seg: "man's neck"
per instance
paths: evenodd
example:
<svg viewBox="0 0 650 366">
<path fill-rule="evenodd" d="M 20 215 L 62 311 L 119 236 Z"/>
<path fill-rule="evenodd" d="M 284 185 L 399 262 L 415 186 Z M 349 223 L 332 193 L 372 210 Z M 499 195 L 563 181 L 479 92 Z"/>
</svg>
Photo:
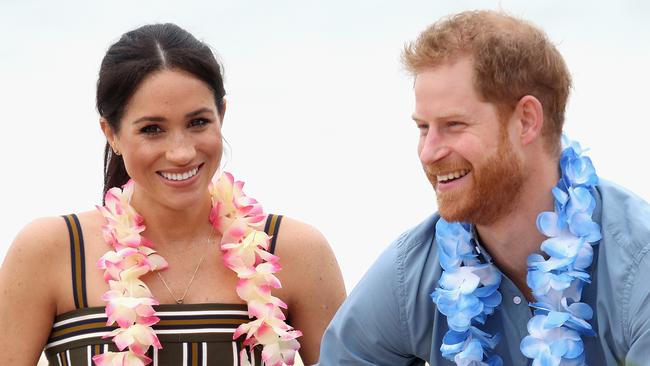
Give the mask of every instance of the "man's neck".
<svg viewBox="0 0 650 366">
<path fill-rule="evenodd" d="M 559 179 L 557 164 L 552 162 L 545 162 L 538 165 L 534 172 L 527 177 L 518 200 L 514 203 L 512 211 L 490 225 L 475 225 L 483 245 L 488 251 L 494 262 L 504 274 L 510 278 L 529 300 L 533 300 L 530 290 L 526 284 L 527 266 L 527 258 L 531 253 L 540 251 L 540 243 L 547 238 L 538 231 L 536 224 L 537 217 L 541 211 L 553 211 L 554 201 L 551 191 Z"/>
</svg>

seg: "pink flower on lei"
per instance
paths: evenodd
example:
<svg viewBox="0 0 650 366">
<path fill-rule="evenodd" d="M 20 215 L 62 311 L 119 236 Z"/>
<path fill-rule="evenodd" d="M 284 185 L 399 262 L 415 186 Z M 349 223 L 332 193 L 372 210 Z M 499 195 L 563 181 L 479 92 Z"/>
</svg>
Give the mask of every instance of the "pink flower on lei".
<svg viewBox="0 0 650 366">
<path fill-rule="evenodd" d="M 152 306 L 160 303 L 151 297 L 137 297 L 125 296 L 121 291 L 115 290 L 109 290 L 102 296 L 102 300 L 107 301 L 106 309 L 106 313 L 108 317 L 107 326 L 117 322 L 120 327 L 125 328 L 130 326 L 137 322 L 141 324 L 153 324 L 159 320 L 155 315 L 155 311 Z"/>
<path fill-rule="evenodd" d="M 263 345 L 262 358 L 268 366 L 293 365 L 296 352 L 300 346 L 296 339 L 303 334 L 285 323 L 285 317 L 281 309 L 288 307 L 280 299 L 271 295 L 271 289 L 281 287 L 280 282 L 274 274 L 280 270 L 279 258 L 268 252 L 270 237 L 260 229 L 266 217 L 259 202 L 243 194 L 243 182 L 235 181 L 231 174 L 226 173 L 209 188 L 214 204 L 210 214 L 210 221 L 222 236 L 221 246 L 225 265 L 238 275 L 237 294 L 248 303 L 249 317 L 256 319 L 239 327 L 234 334 L 233 340 L 246 333 L 244 344 L 250 350 L 257 345 Z M 107 221 L 102 230 L 104 238 L 114 248 L 99 259 L 98 267 L 104 271 L 104 278 L 111 288 L 101 298 L 106 301 L 107 326 L 116 323 L 121 326 L 103 337 L 111 337 L 121 352 L 110 352 L 92 357 L 95 364 L 101 366 L 148 365 L 152 360 L 145 355 L 150 346 L 162 348 L 152 326 L 158 322 L 153 306 L 159 304 L 140 277 L 149 272 L 166 268 L 168 263 L 152 249 L 153 244 L 140 235 L 145 229 L 143 218 L 129 204 L 133 191 L 133 181 L 129 181 L 122 189 L 112 188 L 106 194 L 104 207 L 97 207 Z M 242 366 L 251 365 L 245 348 L 241 353 Z"/>
<path fill-rule="evenodd" d="M 105 270 L 104 275 L 105 281 L 114 280 L 119 280 L 127 275 L 139 277 L 150 271 L 160 270 L 168 267 L 168 264 L 163 257 L 157 254 L 156 251 L 148 247 L 133 248 L 131 247 L 125 247 L 116 251 L 109 251 L 101 257 L 98 263 L 98 267 Z M 129 271 L 126 273 L 122 272 Z"/>
<path fill-rule="evenodd" d="M 296 351 L 301 347 L 296 339 L 302 335 L 301 331 L 295 330 L 284 322 L 285 317 L 279 307 L 273 304 L 261 304 L 253 301 L 249 303 L 249 316 L 256 317 L 254 321 L 240 325 L 232 338 L 237 338 L 243 334 L 246 334 L 246 339 L 243 344 L 253 347 L 257 345 L 263 345 L 262 358 L 266 365 L 272 366 L 293 365 Z"/>
<path fill-rule="evenodd" d="M 144 322 L 141 324 L 135 324 L 127 328 L 117 328 L 104 337 L 113 337 L 113 340 L 117 347 L 121 351 L 128 347 L 130 351 L 140 355 L 144 355 L 151 344 L 158 349 L 161 349 L 162 347 L 155 333 L 151 327 L 154 324 L 159 320 L 156 318 L 151 318 L 148 322 Z"/>
<path fill-rule="evenodd" d="M 127 351 L 128 352 L 109 352 L 94 356 L 92 359 L 94 363 L 98 366 L 144 366 L 150 363 L 151 359 L 146 356 Z"/>
<path fill-rule="evenodd" d="M 279 299 L 271 295 L 272 288 L 281 288 L 280 282 L 273 273 L 277 272 L 275 264 L 266 262 L 257 266 L 255 271 L 245 276 L 241 276 L 237 284 L 236 289 L 238 296 L 249 303 L 249 307 L 251 302 L 258 303 L 271 303 L 282 308 L 287 308 L 287 305 Z"/>
<path fill-rule="evenodd" d="M 246 274 L 255 271 L 255 267 L 261 263 L 274 263 L 275 273 L 281 269 L 278 263 L 279 259 L 278 257 L 268 252 L 270 237 L 263 231 L 250 230 L 250 232 L 243 234 L 239 240 L 230 238 L 223 237 L 221 247 L 224 252 L 223 259 L 226 266 L 240 275 L 246 276 Z"/>
<path fill-rule="evenodd" d="M 107 221 L 102 228 L 103 238 L 115 249 L 102 256 L 98 262 L 98 268 L 104 270 L 104 278 L 111 288 L 101 296 L 106 303 L 107 325 L 118 324 L 119 328 L 105 335 L 104 338 L 113 337 L 114 342 L 120 351 L 128 347 L 128 351 L 120 352 L 109 352 L 92 358 L 96 365 L 146 365 L 152 361 L 145 354 L 150 346 L 161 348 L 160 342 L 151 326 L 159 321 L 152 306 L 159 304 L 145 283 L 138 278 L 151 271 L 162 269 L 168 266 L 167 262 L 151 248 L 152 244 L 140 235 L 145 229 L 143 218 L 137 213 L 129 203 L 133 190 L 133 182 L 129 181 L 122 189 L 112 187 L 105 196 L 105 207 L 97 207 Z"/>
<path fill-rule="evenodd" d="M 237 219 L 242 219 L 250 226 L 255 227 L 262 223 L 266 216 L 263 212 L 262 207 L 256 200 L 245 195 L 242 190 L 245 182 L 238 181 L 234 181 L 234 177 L 229 172 L 224 172 L 220 178 L 214 183 L 210 189 L 214 204 L 213 208 L 210 215 L 210 220 L 220 233 L 225 234 L 228 228 L 233 227 L 233 222 Z"/>
<path fill-rule="evenodd" d="M 133 209 L 129 202 L 133 192 L 133 181 L 131 180 L 124 185 L 122 189 L 115 187 L 110 189 L 105 196 L 105 205 L 102 207 L 97 207 L 106 220 L 103 230 L 104 239 L 117 250 L 124 248 L 126 246 L 136 248 L 142 245 L 151 246 L 151 244 L 139 234 L 145 230 L 143 218 Z"/>
<path fill-rule="evenodd" d="M 211 189 L 213 201 L 217 203 L 212 210 L 210 219 L 216 229 L 222 233 L 221 247 L 225 265 L 236 273 L 239 278 L 236 289 L 239 297 L 247 302 L 249 317 L 256 319 L 239 326 L 233 336 L 235 340 L 246 333 L 244 344 L 250 349 L 257 345 L 263 345 L 262 358 L 266 365 L 273 366 L 293 365 L 296 351 L 300 348 L 297 338 L 303 334 L 285 323 L 286 319 L 281 309 L 288 307 L 282 300 L 271 295 L 271 289 L 281 287 L 280 281 L 274 274 L 280 271 L 279 258 L 268 252 L 270 237 L 258 229 L 266 217 L 260 204 L 255 200 L 246 196 L 242 191 L 243 182 L 235 182 L 230 173 L 224 173 Z M 241 366 L 249 366 L 248 353 L 245 349 L 240 352 Z"/>
</svg>

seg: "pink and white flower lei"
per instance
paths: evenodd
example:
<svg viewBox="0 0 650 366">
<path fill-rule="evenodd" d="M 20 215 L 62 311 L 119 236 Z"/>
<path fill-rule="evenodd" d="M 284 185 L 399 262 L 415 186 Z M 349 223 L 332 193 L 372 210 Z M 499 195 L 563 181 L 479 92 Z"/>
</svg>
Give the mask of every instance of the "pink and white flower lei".
<svg viewBox="0 0 650 366">
<path fill-rule="evenodd" d="M 234 340 L 245 334 L 244 345 L 252 352 L 253 347 L 262 345 L 262 359 L 267 366 L 293 365 L 296 351 L 301 347 L 296 339 L 303 334 L 285 323 L 286 319 L 281 309 L 288 306 L 280 299 L 271 295 L 271 289 L 280 288 L 280 282 L 274 274 L 281 269 L 278 257 L 268 252 L 270 237 L 261 229 L 266 217 L 261 206 L 256 200 L 245 195 L 242 190 L 244 182 L 235 181 L 231 173 L 225 173 L 210 186 L 213 205 L 209 219 L 221 237 L 221 248 L 225 265 L 236 273 L 239 278 L 236 289 L 238 296 L 247 302 L 249 317 L 255 319 L 238 327 L 233 335 Z M 152 326 L 160 320 L 152 307 L 159 304 L 147 286 L 139 277 L 149 272 L 164 269 L 169 265 L 153 248 L 153 244 L 140 234 L 145 230 L 144 220 L 129 203 L 134 190 L 132 180 L 120 188 L 109 189 L 105 197 L 105 206 L 98 208 L 106 220 L 103 230 L 104 240 L 114 248 L 99 259 L 98 267 L 104 271 L 104 278 L 110 289 L 101 297 L 106 303 L 107 325 L 118 324 L 118 328 L 103 337 L 112 338 L 120 352 L 109 352 L 92 357 L 95 364 L 101 366 L 147 365 L 152 361 L 146 354 L 150 346 L 162 348 L 157 336 Z M 249 354 L 244 347 L 240 354 L 241 366 L 250 366 Z"/>
</svg>

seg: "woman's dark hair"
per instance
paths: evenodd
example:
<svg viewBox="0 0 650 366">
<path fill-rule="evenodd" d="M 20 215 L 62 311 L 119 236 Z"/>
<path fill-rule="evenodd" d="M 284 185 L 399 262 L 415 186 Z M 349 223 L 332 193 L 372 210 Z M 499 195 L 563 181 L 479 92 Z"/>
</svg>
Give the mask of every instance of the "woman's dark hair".
<svg viewBox="0 0 650 366">
<path fill-rule="evenodd" d="M 174 24 L 160 24 L 146 25 L 126 33 L 114 44 L 109 48 L 101 63 L 97 85 L 96 102 L 98 112 L 109 124 L 114 133 L 118 133 L 125 108 L 139 85 L 151 73 L 165 69 L 177 69 L 188 72 L 204 82 L 212 89 L 218 111 L 222 116 L 224 112 L 223 100 L 225 93 L 221 67 L 208 45 L 198 40 L 188 32 Z M 129 179 L 122 157 L 114 153 L 107 141 L 104 154 L 104 196 L 109 188 L 123 186 Z"/>
</svg>

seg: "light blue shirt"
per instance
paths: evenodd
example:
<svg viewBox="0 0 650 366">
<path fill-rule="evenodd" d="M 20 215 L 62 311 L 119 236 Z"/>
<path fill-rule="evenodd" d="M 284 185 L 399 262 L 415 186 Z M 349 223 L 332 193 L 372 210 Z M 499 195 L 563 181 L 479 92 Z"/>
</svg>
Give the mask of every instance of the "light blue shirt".
<svg viewBox="0 0 650 366">
<path fill-rule="evenodd" d="M 401 236 L 383 253 L 364 276 L 338 311 L 323 336 L 319 366 L 357 365 L 423 365 L 426 360 L 433 366 L 454 364 L 442 357 L 439 351 L 443 336 L 448 329 L 445 316 L 439 313 L 429 295 L 436 287 L 442 271 L 440 266 L 435 238 L 435 224 L 440 216 L 434 215 Z M 594 309 L 594 317 L 590 322 L 598 337 L 583 337 L 588 365 L 650 365 L 650 206 L 632 193 L 602 179 L 596 194 L 597 206 L 592 219 L 601 224 L 603 237 L 594 249 L 594 256 L 590 271 L 592 282 L 583 289 L 582 299 Z M 532 313 L 522 292 L 504 274 L 500 287 L 503 298 L 500 306 L 481 328 L 491 334 L 499 332 L 503 337 L 494 351 L 502 357 L 505 365 L 527 365 L 530 361 L 522 355 L 519 346 L 521 339 L 527 335 L 527 323 Z M 487 252 L 477 243 L 477 250 L 488 260 Z"/>
</svg>

